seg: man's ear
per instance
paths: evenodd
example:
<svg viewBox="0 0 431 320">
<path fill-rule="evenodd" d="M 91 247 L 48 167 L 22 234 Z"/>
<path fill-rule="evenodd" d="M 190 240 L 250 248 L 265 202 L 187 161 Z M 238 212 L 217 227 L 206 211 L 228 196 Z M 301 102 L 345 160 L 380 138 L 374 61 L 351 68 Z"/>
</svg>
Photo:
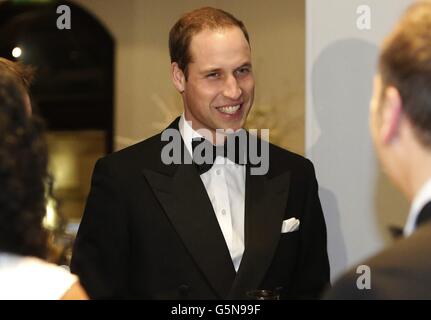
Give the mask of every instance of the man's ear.
<svg viewBox="0 0 431 320">
<path fill-rule="evenodd" d="M 181 93 L 185 90 L 185 83 L 186 81 L 185 76 L 183 72 L 175 61 L 171 65 L 171 74 L 173 83 L 177 90 Z"/>
<path fill-rule="evenodd" d="M 382 141 L 386 144 L 390 143 L 398 137 L 401 122 L 403 117 L 402 104 L 402 100 L 399 91 L 394 87 L 389 87 L 385 89 L 384 98 L 384 103 L 382 113 L 381 135 Z"/>
</svg>

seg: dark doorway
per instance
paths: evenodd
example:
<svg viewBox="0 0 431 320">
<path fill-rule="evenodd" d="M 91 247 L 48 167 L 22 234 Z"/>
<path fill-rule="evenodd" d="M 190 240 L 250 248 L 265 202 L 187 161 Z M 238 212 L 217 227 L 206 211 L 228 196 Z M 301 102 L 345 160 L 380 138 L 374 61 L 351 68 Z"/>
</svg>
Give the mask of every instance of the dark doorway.
<svg viewBox="0 0 431 320">
<path fill-rule="evenodd" d="M 36 67 L 37 74 L 31 89 L 33 103 L 45 119 L 50 130 L 103 130 L 106 134 L 106 152 L 111 153 L 113 145 L 113 84 L 114 40 L 104 26 L 91 14 L 82 8 L 68 1 L 6 1 L 0 4 L 0 56 L 13 60 L 18 60 Z M 56 13 L 59 5 L 67 5 L 71 11 L 71 30 L 61 30 L 57 28 L 57 20 L 61 14 Z M 20 49 L 21 53 L 20 57 L 14 57 L 12 53 L 15 47 Z"/>
</svg>

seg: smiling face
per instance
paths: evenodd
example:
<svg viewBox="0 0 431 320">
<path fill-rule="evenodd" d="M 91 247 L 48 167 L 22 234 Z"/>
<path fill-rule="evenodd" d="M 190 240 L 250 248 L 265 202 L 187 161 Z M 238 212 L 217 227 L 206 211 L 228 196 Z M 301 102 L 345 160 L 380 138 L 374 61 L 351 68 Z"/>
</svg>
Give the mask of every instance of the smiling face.
<svg viewBox="0 0 431 320">
<path fill-rule="evenodd" d="M 254 96 L 254 79 L 252 71 L 250 47 L 241 30 L 235 26 L 222 29 L 214 30 L 206 29 L 193 36 L 190 45 L 190 51 L 192 59 L 188 66 L 188 75 L 187 80 L 176 63 L 172 63 L 173 80 L 176 87 L 182 94 L 184 104 L 186 121 L 192 121 L 193 130 L 205 128 L 214 133 L 218 129 L 228 129 L 237 130 L 243 127 L 253 102 Z"/>
</svg>

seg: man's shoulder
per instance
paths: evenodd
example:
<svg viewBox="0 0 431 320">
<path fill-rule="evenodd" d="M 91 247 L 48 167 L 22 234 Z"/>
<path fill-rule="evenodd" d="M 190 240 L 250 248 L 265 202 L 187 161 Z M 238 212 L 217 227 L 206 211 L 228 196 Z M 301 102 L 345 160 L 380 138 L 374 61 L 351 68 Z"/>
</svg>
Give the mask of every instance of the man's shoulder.
<svg viewBox="0 0 431 320">
<path fill-rule="evenodd" d="M 98 162 L 110 167 L 114 167 L 118 170 L 129 170 L 140 169 L 157 165 L 160 161 L 161 139 L 161 133 L 160 133 L 123 149 L 116 151 L 101 158 Z"/>
<path fill-rule="evenodd" d="M 397 240 L 394 244 L 366 260 L 353 267 L 340 278 L 329 292 L 326 298 L 335 299 L 431 299 L 431 292 L 427 288 L 431 287 L 431 262 L 428 256 L 431 248 L 431 222 L 416 231 L 412 236 Z M 370 288 L 359 288 L 362 282 L 369 272 L 370 280 Z"/>
<path fill-rule="evenodd" d="M 409 270 L 413 272 L 428 272 L 431 280 L 431 260 L 427 258 L 431 249 L 431 223 L 428 223 L 417 229 L 411 236 L 405 238 L 401 238 L 395 241 L 395 243 L 368 260 L 367 263 L 374 267 L 377 271 L 386 270 L 387 268 L 396 269 L 401 272 L 404 270 Z"/>
<path fill-rule="evenodd" d="M 305 163 L 303 162 L 308 162 L 309 160 L 299 154 L 272 143 L 268 142 L 269 146 L 270 154 L 278 159 L 279 158 L 289 159 L 290 160 Z"/>
<path fill-rule="evenodd" d="M 313 165 L 311 161 L 303 156 L 287 149 L 281 147 L 272 143 L 269 143 L 269 157 L 272 170 L 273 169 L 283 170 L 285 169 L 298 171 L 304 171 L 302 170 L 310 171 L 314 171 Z"/>
<path fill-rule="evenodd" d="M 161 150 L 163 147 L 162 134 L 168 129 L 173 129 L 178 131 L 178 123 L 180 118 L 178 116 L 170 125 L 161 132 L 150 137 L 142 141 L 110 154 L 109 154 L 98 161 L 111 164 L 122 165 L 126 164 L 131 166 L 150 167 L 156 165 L 158 165 L 161 160 Z"/>
</svg>

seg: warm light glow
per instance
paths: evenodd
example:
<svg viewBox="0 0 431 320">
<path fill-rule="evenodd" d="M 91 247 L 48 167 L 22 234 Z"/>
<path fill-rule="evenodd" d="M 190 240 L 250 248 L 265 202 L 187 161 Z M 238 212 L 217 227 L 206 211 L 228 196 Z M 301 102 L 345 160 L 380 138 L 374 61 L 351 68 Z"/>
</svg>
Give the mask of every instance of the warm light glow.
<svg viewBox="0 0 431 320">
<path fill-rule="evenodd" d="M 19 58 L 21 56 L 22 52 L 21 48 L 17 47 L 15 47 L 12 51 L 12 56 L 15 58 Z"/>
<path fill-rule="evenodd" d="M 58 216 L 56 210 L 56 205 L 54 200 L 53 199 L 49 199 L 46 208 L 46 214 L 43 220 L 43 225 L 46 229 L 53 230 L 55 229 L 58 223 Z"/>
</svg>

